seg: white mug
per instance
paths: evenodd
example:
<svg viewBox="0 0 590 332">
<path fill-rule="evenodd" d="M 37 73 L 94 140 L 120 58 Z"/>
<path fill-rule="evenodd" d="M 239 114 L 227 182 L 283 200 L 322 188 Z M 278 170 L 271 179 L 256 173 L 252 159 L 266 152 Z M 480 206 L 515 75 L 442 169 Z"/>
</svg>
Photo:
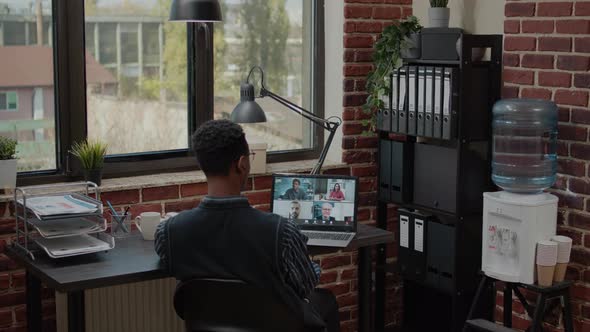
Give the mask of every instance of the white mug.
<svg viewBox="0 0 590 332">
<path fill-rule="evenodd" d="M 140 231 L 145 241 L 146 240 L 154 240 L 155 232 L 158 225 L 161 221 L 161 214 L 157 212 L 143 212 L 133 220 Z"/>
</svg>

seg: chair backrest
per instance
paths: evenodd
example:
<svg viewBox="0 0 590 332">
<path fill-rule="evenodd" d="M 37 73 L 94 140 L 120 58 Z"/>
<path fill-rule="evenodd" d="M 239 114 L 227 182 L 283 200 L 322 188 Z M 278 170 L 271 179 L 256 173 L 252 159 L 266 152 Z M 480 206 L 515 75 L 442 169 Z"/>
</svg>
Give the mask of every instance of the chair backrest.
<svg viewBox="0 0 590 332">
<path fill-rule="evenodd" d="M 294 312 L 267 291 L 238 280 L 216 279 L 193 279 L 181 283 L 177 286 L 174 296 L 174 305 L 176 312 L 185 322 L 187 331 L 194 332 L 201 332 L 205 331 L 214 332 L 273 332 L 277 331 L 290 332 L 303 332 L 303 312 Z"/>
</svg>

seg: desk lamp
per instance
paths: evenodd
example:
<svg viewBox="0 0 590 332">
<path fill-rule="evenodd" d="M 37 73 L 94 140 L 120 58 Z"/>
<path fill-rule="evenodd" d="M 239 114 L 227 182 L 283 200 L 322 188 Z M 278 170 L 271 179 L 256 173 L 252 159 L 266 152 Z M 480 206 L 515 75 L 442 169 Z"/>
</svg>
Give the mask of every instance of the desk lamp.
<svg viewBox="0 0 590 332">
<path fill-rule="evenodd" d="M 249 81 L 254 70 L 259 70 L 261 74 L 261 85 L 260 94 L 257 98 L 269 97 L 294 112 L 311 121 L 329 132 L 329 136 L 320 155 L 319 160 L 312 170 L 310 174 L 319 174 L 334 136 L 342 121 L 339 117 L 331 117 L 327 119 L 321 118 L 299 106 L 294 104 L 286 99 L 277 95 L 266 88 L 264 81 L 264 71 L 258 66 L 253 66 L 248 75 L 246 82 L 241 84 L 240 91 L 240 102 L 233 110 L 231 116 L 232 121 L 238 123 L 252 123 L 267 122 L 266 117 L 264 112 L 260 106 L 256 103 L 255 98 L 254 86 Z"/>
<path fill-rule="evenodd" d="M 172 21 L 199 22 L 217 22 L 222 20 L 221 13 L 221 9 L 218 0 L 173 0 L 171 7 L 169 20 Z"/>
</svg>

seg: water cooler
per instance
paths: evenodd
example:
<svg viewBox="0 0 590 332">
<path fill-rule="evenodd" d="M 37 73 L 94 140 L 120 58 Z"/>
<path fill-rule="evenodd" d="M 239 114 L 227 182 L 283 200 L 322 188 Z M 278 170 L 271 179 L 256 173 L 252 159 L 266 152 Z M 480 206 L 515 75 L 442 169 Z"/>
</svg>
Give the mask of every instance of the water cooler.
<svg viewBox="0 0 590 332">
<path fill-rule="evenodd" d="M 556 233 L 558 197 L 542 191 L 552 186 L 556 179 L 557 106 L 550 101 L 519 99 L 507 99 L 496 103 L 493 110 L 493 142 L 492 181 L 505 191 L 484 193 L 484 199 L 482 237 L 482 269 L 486 275 L 499 280 L 531 284 L 535 283 L 535 250 L 537 241 L 548 240 Z"/>
</svg>

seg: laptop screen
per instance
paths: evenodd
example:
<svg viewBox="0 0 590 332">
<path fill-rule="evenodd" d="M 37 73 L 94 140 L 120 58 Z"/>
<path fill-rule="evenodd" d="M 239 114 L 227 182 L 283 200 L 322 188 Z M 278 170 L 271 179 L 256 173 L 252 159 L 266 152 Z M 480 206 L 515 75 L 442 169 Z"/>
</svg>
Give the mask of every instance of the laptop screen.
<svg viewBox="0 0 590 332">
<path fill-rule="evenodd" d="M 271 207 L 272 212 L 289 219 L 303 229 L 314 229 L 356 232 L 357 188 L 357 178 L 338 175 L 311 175 L 289 174 L 273 174 L 272 200 Z"/>
</svg>

